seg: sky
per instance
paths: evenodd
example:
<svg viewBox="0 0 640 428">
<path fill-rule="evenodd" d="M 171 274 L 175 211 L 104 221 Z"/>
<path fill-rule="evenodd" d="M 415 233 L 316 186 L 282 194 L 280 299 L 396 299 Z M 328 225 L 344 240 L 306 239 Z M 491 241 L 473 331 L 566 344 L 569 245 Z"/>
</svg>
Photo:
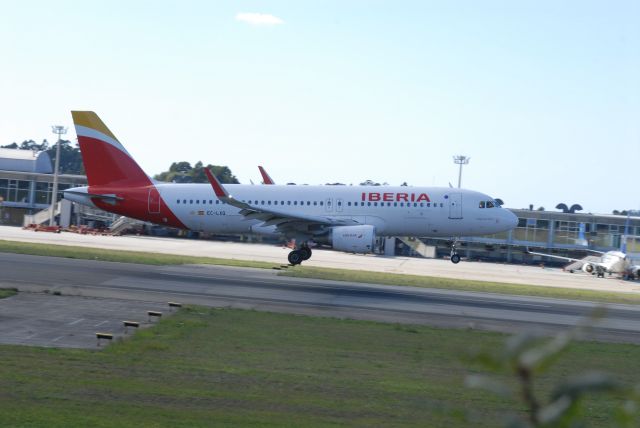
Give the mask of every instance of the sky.
<svg viewBox="0 0 640 428">
<path fill-rule="evenodd" d="M 503 199 L 506 207 L 554 209 L 558 203 L 581 204 L 585 212 L 608 213 L 615 209 L 640 209 L 640 4 L 637 0 L 407 1 L 346 0 L 304 1 L 58 1 L 3 2 L 0 18 L 0 145 L 27 140 L 55 139 L 50 125 L 69 126 L 68 139 L 75 139 L 70 110 L 94 110 L 150 176 L 165 170 L 176 160 L 228 166 L 242 183 L 261 182 L 257 165 L 263 165 L 276 182 L 357 184 L 367 179 L 397 185 L 406 182 L 414 186 L 456 186 L 459 178 L 453 155 L 469 155 L 470 163 L 464 167 L 461 185 Z"/>
</svg>

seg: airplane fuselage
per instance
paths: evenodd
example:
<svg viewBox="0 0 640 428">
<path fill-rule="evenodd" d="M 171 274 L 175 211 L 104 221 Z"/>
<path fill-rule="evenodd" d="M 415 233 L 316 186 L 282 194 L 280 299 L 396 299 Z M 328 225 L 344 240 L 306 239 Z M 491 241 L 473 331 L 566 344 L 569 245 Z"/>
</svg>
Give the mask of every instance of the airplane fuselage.
<svg viewBox="0 0 640 428">
<path fill-rule="evenodd" d="M 484 235 L 509 230 L 515 226 L 516 217 L 510 212 L 497 206 L 480 208 L 493 199 L 481 193 L 463 189 L 428 187 L 348 186 L 290 186 L 280 185 L 260 186 L 229 184 L 225 186 L 234 198 L 254 206 L 284 213 L 350 219 L 360 224 L 374 225 L 378 235 L 400 235 L 442 237 Z M 92 205 L 112 212 L 150 222 L 199 231 L 218 233 L 276 233 L 276 226 L 263 226 L 261 221 L 247 219 L 240 214 L 240 209 L 225 203 L 216 196 L 209 184 L 191 184 L 155 183 L 155 185 L 135 189 L 99 188 L 82 187 L 68 190 L 64 197 L 77 202 Z M 108 201 L 82 194 L 111 194 L 122 200 Z"/>
</svg>

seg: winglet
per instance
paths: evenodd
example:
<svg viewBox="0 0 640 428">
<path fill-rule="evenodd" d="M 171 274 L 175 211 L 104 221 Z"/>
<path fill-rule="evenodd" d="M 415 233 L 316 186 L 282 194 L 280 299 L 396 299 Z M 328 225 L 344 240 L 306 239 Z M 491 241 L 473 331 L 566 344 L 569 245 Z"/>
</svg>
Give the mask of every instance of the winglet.
<svg viewBox="0 0 640 428">
<path fill-rule="evenodd" d="M 218 180 L 211 172 L 208 168 L 204 168 L 205 173 L 215 193 L 218 198 L 230 198 L 230 195 Z"/>
<path fill-rule="evenodd" d="M 263 179 L 263 184 L 268 185 L 273 185 L 275 184 L 274 180 L 273 180 L 262 166 L 258 166 L 259 169 Z"/>
</svg>

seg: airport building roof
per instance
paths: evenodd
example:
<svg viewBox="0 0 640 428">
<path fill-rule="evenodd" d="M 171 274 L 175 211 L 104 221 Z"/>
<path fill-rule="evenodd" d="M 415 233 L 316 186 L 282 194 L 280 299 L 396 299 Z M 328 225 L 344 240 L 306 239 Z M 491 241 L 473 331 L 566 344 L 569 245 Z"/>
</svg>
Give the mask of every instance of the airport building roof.
<svg viewBox="0 0 640 428">
<path fill-rule="evenodd" d="M 47 152 L 42 151 L 38 152 L 27 150 L 0 148 L 0 170 L 23 172 L 28 172 L 50 174 L 53 172 L 50 158 Z"/>
</svg>

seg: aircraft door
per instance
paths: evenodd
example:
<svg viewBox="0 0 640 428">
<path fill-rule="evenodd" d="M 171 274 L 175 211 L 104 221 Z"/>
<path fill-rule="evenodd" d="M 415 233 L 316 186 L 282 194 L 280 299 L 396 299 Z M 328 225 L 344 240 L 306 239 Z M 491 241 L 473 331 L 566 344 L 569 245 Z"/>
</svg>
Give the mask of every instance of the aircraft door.
<svg viewBox="0 0 640 428">
<path fill-rule="evenodd" d="M 449 203 L 449 219 L 462 219 L 462 196 L 459 192 L 450 194 L 448 199 Z"/>
<path fill-rule="evenodd" d="M 325 208 L 326 212 L 332 212 L 333 210 L 333 199 L 331 198 L 326 198 L 325 201 Z"/>
<path fill-rule="evenodd" d="M 149 188 L 148 203 L 148 210 L 150 214 L 160 214 L 160 195 L 158 191 L 155 187 Z"/>
<path fill-rule="evenodd" d="M 342 198 L 338 198 L 336 201 L 336 211 L 338 212 L 342 212 L 343 210 L 343 200 Z"/>
</svg>

